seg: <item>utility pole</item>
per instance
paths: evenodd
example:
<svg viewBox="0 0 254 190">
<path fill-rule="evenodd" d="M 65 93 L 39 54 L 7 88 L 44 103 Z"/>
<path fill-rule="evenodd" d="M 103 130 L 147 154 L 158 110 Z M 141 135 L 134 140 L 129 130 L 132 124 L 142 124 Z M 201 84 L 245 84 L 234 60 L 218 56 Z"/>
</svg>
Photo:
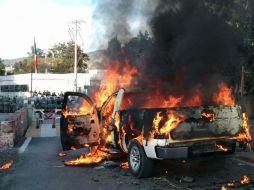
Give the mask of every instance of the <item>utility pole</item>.
<svg viewBox="0 0 254 190">
<path fill-rule="evenodd" d="M 74 84 L 74 89 L 76 93 L 77 91 L 77 44 L 78 32 L 79 28 L 78 26 L 82 23 L 84 23 L 84 21 L 80 20 L 75 20 L 71 23 L 75 25 L 75 29 L 74 27 L 75 33 L 74 39 L 75 45 L 75 47 L 74 52 L 75 50 L 74 54 L 75 52 L 74 59 L 74 77 L 75 75 Z"/>
</svg>

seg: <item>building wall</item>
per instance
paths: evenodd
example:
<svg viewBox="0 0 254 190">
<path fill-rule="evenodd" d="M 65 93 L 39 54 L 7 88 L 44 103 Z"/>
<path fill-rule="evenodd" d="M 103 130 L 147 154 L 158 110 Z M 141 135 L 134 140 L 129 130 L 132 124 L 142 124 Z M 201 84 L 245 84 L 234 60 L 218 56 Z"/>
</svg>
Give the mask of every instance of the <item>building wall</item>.
<svg viewBox="0 0 254 190">
<path fill-rule="evenodd" d="M 52 92 L 59 93 L 67 91 L 74 91 L 74 82 L 75 76 L 73 73 L 63 74 L 51 74 L 37 73 L 33 73 L 32 76 L 32 91 L 42 92 L 44 91 L 48 91 Z M 27 74 L 11 75 L 5 76 L 1 76 L 0 79 L 0 86 L 3 85 L 28 85 L 29 89 L 30 92 L 31 89 L 31 75 L 32 74 L 28 73 Z M 80 91 L 84 91 L 84 86 L 90 86 L 90 79 L 94 77 L 102 78 L 102 76 L 104 72 L 100 70 L 89 70 L 89 72 L 87 73 L 78 73 L 77 78 L 77 85 L 79 90 L 80 88 Z M 18 96 L 30 96 L 29 92 L 0 92 L 0 95 L 8 96 L 12 97 L 17 95 Z"/>
</svg>

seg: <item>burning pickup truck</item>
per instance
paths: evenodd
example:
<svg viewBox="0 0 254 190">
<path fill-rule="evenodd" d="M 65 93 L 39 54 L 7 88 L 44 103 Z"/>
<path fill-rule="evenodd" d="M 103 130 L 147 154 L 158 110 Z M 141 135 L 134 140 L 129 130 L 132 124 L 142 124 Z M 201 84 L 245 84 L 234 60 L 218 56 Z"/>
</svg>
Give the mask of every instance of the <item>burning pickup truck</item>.
<svg viewBox="0 0 254 190">
<path fill-rule="evenodd" d="M 216 154 L 226 154 L 235 153 L 236 141 L 241 141 L 247 144 L 250 142 L 251 138 L 247 124 L 247 118 L 240 105 L 224 106 L 208 106 L 188 107 L 156 108 L 136 108 L 130 106 L 131 97 L 139 95 L 139 89 L 122 89 L 112 94 L 105 102 L 99 110 L 90 98 L 86 95 L 82 93 L 70 92 L 65 93 L 62 109 L 61 126 L 61 141 L 63 149 L 66 150 L 73 148 L 81 148 L 90 146 L 99 147 L 88 155 L 92 159 L 94 163 L 98 163 L 104 158 L 108 157 L 112 148 L 116 149 L 128 155 L 128 162 L 131 173 L 137 177 L 149 177 L 152 173 L 155 160 L 172 159 L 185 159 L 197 156 Z M 67 163 L 67 165 L 71 165 L 91 163 L 92 161 L 82 160 Z M 97 150 L 101 150 L 101 155 Z M 85 155 L 81 158 L 85 159 Z"/>
</svg>

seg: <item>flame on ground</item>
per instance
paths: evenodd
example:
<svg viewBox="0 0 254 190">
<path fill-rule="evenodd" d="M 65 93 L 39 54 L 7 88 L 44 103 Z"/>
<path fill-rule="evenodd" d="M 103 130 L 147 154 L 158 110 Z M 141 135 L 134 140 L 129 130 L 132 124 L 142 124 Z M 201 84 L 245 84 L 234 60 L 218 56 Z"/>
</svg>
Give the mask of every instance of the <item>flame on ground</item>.
<svg viewBox="0 0 254 190">
<path fill-rule="evenodd" d="M 246 185 L 250 183 L 250 178 L 248 176 L 244 175 L 241 179 L 240 183 L 243 185 Z"/>
<path fill-rule="evenodd" d="M 0 170 L 8 170 L 14 163 L 12 160 L 4 164 L 0 167 Z"/>
<path fill-rule="evenodd" d="M 78 159 L 64 162 L 64 164 L 68 166 L 83 165 L 96 164 L 101 162 L 110 156 L 109 155 L 109 154 L 105 152 L 103 151 L 105 150 L 101 150 L 97 147 L 92 147 L 91 150 L 92 148 L 91 152 L 80 156 Z"/>
<path fill-rule="evenodd" d="M 236 187 L 237 185 L 237 184 L 235 180 L 231 180 L 233 181 L 229 181 L 227 184 L 227 187 Z"/>
<path fill-rule="evenodd" d="M 67 154 L 63 152 L 59 152 L 58 155 L 59 157 L 63 157 L 67 155 Z"/>
<path fill-rule="evenodd" d="M 120 168 L 125 169 L 129 169 L 129 167 L 128 162 L 124 162 L 120 164 Z"/>
<path fill-rule="evenodd" d="M 239 187 L 248 185 L 250 182 L 250 178 L 248 176 L 244 175 L 239 181 L 238 183 L 236 180 L 232 180 L 228 182 L 226 187 L 224 186 L 221 187 L 221 190 L 227 190 L 229 188 L 239 188 Z"/>
<path fill-rule="evenodd" d="M 72 150 L 76 150 L 77 149 L 73 146 L 72 145 L 70 149 Z"/>
</svg>

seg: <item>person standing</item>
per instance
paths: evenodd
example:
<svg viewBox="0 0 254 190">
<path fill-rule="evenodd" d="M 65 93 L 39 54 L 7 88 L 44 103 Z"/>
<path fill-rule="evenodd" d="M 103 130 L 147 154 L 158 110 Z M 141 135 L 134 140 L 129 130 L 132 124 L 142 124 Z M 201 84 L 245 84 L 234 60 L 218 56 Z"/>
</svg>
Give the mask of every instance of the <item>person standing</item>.
<svg viewBox="0 0 254 190">
<path fill-rule="evenodd" d="M 39 128 L 40 126 L 40 119 L 39 121 L 40 117 L 40 113 L 38 112 L 35 113 L 36 124 L 36 128 Z"/>
<path fill-rule="evenodd" d="M 53 110 L 52 113 L 52 128 L 55 128 L 55 110 Z"/>
</svg>

